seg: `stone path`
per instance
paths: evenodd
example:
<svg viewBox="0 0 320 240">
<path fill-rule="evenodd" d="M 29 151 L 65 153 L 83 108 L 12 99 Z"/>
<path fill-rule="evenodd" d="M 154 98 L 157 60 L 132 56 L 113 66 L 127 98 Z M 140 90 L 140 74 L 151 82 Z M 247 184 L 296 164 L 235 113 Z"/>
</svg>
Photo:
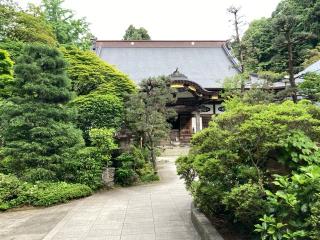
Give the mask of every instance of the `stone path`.
<svg viewBox="0 0 320 240">
<path fill-rule="evenodd" d="M 43 209 L 36 209 L 4 213 L 0 214 L 0 240 L 7 240 L 125 240 L 198 240 L 199 238 L 190 220 L 190 205 L 191 199 L 189 195 L 186 191 L 183 183 L 176 174 L 174 162 L 177 156 L 188 149 L 169 149 L 158 159 L 159 163 L 159 173 L 162 180 L 157 183 L 126 188 L 120 188 L 109 191 L 104 191 L 87 198 L 74 201 L 70 203 Z"/>
</svg>

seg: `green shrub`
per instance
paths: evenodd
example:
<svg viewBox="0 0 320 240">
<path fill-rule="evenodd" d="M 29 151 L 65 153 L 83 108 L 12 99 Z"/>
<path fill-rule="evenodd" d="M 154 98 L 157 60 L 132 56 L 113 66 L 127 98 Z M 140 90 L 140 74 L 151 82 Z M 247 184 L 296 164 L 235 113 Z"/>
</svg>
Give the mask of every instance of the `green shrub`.
<svg viewBox="0 0 320 240">
<path fill-rule="evenodd" d="M 149 162 L 151 157 L 151 152 L 146 148 L 142 148 L 134 146 L 132 146 L 130 151 L 133 156 L 134 156 L 135 160 L 135 166 L 138 170 L 138 168 L 142 168 L 146 162 Z"/>
<path fill-rule="evenodd" d="M 195 204 L 198 208 L 209 216 L 213 216 L 222 212 L 223 212 L 225 208 L 221 202 L 224 195 L 224 190 L 225 192 L 224 186 L 218 182 L 214 183 L 211 182 L 195 181 L 191 184 L 190 190 L 193 196 L 194 202 Z"/>
<path fill-rule="evenodd" d="M 301 167 L 289 177 L 290 176 L 285 176 L 275 175 L 275 179 L 273 183 L 276 187 L 276 191 L 265 190 L 268 196 L 267 203 L 270 207 L 268 215 L 260 220 L 262 223 L 256 225 L 256 231 L 261 233 L 261 237 L 269 237 L 271 239 L 274 235 L 268 229 L 263 227 L 268 224 L 267 220 L 273 218 L 272 222 L 284 224 L 278 231 L 276 234 L 282 236 L 288 233 L 293 234 L 298 234 L 295 239 L 318 239 L 319 235 L 319 218 L 317 206 L 319 206 L 320 182 L 320 166 L 315 165 L 311 165 L 306 167 Z"/>
<path fill-rule="evenodd" d="M 249 228 L 253 226 L 257 221 L 258 223 L 259 218 L 263 216 L 267 208 L 266 203 L 264 199 L 264 191 L 259 185 L 251 183 L 247 183 L 245 184 L 233 187 L 230 192 L 226 193 L 223 198 L 222 202 L 226 207 L 226 209 L 230 211 L 235 221 L 240 222 L 245 226 L 245 225 Z"/>
<path fill-rule="evenodd" d="M 115 159 L 116 165 L 115 177 L 115 181 L 121 185 L 125 186 L 127 185 L 131 185 L 135 182 L 137 181 L 138 177 L 137 173 L 135 171 L 136 167 L 135 164 L 136 160 L 134 156 L 132 154 L 128 153 L 124 153 Z"/>
<path fill-rule="evenodd" d="M 319 95 L 320 87 L 320 74 L 318 73 L 311 73 L 313 72 L 306 74 L 304 77 L 304 81 L 298 85 L 298 87 L 301 93 L 310 99 L 316 102 L 318 102 L 320 99 L 320 93 Z"/>
<path fill-rule="evenodd" d="M 14 82 L 13 77 L 13 62 L 10 57 L 8 52 L 0 48 L 0 97 L 2 98 L 6 98 L 10 96 L 11 95 L 10 86 Z"/>
<path fill-rule="evenodd" d="M 320 108 L 304 100 L 295 105 L 291 100 L 278 104 L 247 104 L 235 98 L 225 103 L 226 112 L 214 117 L 207 128 L 194 135 L 192 139 L 192 147 L 188 156 L 180 158 L 176 161 L 178 173 L 185 181 L 197 206 L 210 217 L 220 216 L 232 222 L 238 222 L 239 229 L 247 229 L 249 235 L 255 235 L 253 225 L 261 219 L 260 224 L 256 226 L 256 232 L 260 233 L 260 239 L 312 239 L 316 239 L 318 222 L 316 207 L 313 203 L 318 201 L 315 196 L 320 193 L 318 171 L 320 164 L 320 152 L 317 145 L 320 141 Z"/>
<path fill-rule="evenodd" d="M 85 139 L 88 140 L 89 134 L 90 129 L 95 128 L 119 128 L 122 122 L 123 118 L 123 103 L 121 99 L 113 95 L 108 94 L 106 95 L 101 95 L 96 93 L 92 93 L 87 95 L 78 97 L 73 100 L 70 104 L 71 106 L 76 108 L 78 112 L 77 119 L 77 124 L 80 129 L 84 132 Z"/>
<path fill-rule="evenodd" d="M 134 170 L 127 166 L 122 166 L 124 167 L 117 168 L 115 174 L 115 181 L 121 185 L 123 186 L 127 186 L 131 185 L 137 181 L 138 177 Z"/>
<path fill-rule="evenodd" d="M 68 172 L 73 173 L 69 175 L 69 181 L 73 182 L 78 183 L 84 184 L 95 190 L 103 186 L 102 180 L 102 176 L 103 168 L 106 164 L 102 159 L 101 154 L 98 153 L 96 148 L 92 147 L 87 147 L 80 150 L 76 155 L 74 159 L 68 166 Z"/>
<path fill-rule="evenodd" d="M 240 184 L 246 183 L 246 182 L 250 181 L 254 182 L 258 182 L 259 178 L 258 170 L 254 167 L 249 165 L 245 165 L 244 164 L 236 166 L 236 168 L 235 173 Z"/>
<path fill-rule="evenodd" d="M 310 204 L 310 211 L 311 213 L 307 220 L 308 225 L 310 225 L 312 229 L 310 232 L 310 237 L 315 240 L 318 239 L 320 239 L 320 195 L 318 192 L 315 197 L 315 201 L 311 203 Z"/>
<path fill-rule="evenodd" d="M 146 182 L 156 181 L 159 180 L 159 176 L 155 172 L 150 162 L 150 151 L 144 148 L 140 148 L 132 146 L 129 153 L 123 153 L 115 159 L 114 164 L 116 168 L 115 177 L 116 182 L 122 185 L 131 185 L 134 183 L 139 181 Z"/>
<path fill-rule="evenodd" d="M 74 184 L 62 182 L 37 182 L 34 184 L 28 183 L 20 180 L 16 177 L 12 175 L 8 175 L 0 174 L 0 210 L 7 210 L 7 209 L 26 205 L 39 206 L 47 206 L 58 203 L 62 203 L 72 199 L 83 197 L 87 196 L 92 194 L 92 190 L 88 186 L 81 184 Z"/>
<path fill-rule="evenodd" d="M 0 173 L 0 210 L 5 210 L 11 208 L 12 206 L 16 204 L 14 203 L 21 194 L 26 191 L 26 185 L 13 175 L 5 175 Z"/>
<path fill-rule="evenodd" d="M 52 181 L 57 180 L 56 173 L 50 170 L 42 168 L 36 168 L 32 169 L 27 169 L 23 174 L 21 178 L 22 179 L 28 182 L 32 182 L 34 183 L 38 181 Z"/>
<path fill-rule="evenodd" d="M 37 206 L 47 206 L 58 203 L 63 203 L 69 200 L 78 198 L 88 196 L 92 194 L 92 190 L 88 186 L 81 184 L 73 184 L 62 182 L 58 182 L 56 183 L 41 183 L 30 188 L 29 190 L 32 200 L 32 205 Z"/>
<path fill-rule="evenodd" d="M 300 130 L 289 135 L 287 139 L 282 140 L 282 144 L 283 148 L 281 148 L 277 157 L 280 162 L 288 166 L 293 170 L 297 170 L 300 167 L 304 165 L 320 164 L 320 152 L 318 147 L 315 142 L 314 142 Z"/>
<path fill-rule="evenodd" d="M 194 180 L 196 176 L 196 173 L 193 167 L 193 160 L 191 157 L 185 156 L 181 156 L 176 160 L 177 170 L 178 175 L 179 175 L 184 179 L 187 186 L 188 187 L 190 187 L 191 184 Z"/>
<path fill-rule="evenodd" d="M 102 187 L 102 172 L 105 167 L 111 166 L 111 158 L 112 152 L 118 148 L 114 140 L 115 129 L 110 129 L 103 128 L 99 129 L 91 129 L 89 133 L 90 138 L 91 146 L 80 149 L 70 162 L 68 162 L 67 166 L 65 171 L 69 173 L 67 176 L 66 180 L 76 183 L 84 184 L 88 186 L 92 189 L 97 189 Z"/>
<path fill-rule="evenodd" d="M 24 43 L 20 41 L 14 41 L 7 39 L 5 40 L 0 42 L 0 49 L 3 49 L 9 52 L 11 59 L 15 62 L 21 54 L 24 47 L 25 43 Z"/>
<path fill-rule="evenodd" d="M 151 164 L 150 163 L 146 163 L 142 168 L 137 171 L 138 174 L 141 181 L 144 182 L 149 182 L 156 181 L 160 180 L 159 176 L 156 174 Z"/>
</svg>

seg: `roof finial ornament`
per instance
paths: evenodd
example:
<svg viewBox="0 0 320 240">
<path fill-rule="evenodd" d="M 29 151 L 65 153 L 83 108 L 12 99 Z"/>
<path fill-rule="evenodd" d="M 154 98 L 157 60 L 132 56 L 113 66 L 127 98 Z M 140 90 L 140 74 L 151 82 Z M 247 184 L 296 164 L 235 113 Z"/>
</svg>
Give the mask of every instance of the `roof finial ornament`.
<svg viewBox="0 0 320 240">
<path fill-rule="evenodd" d="M 175 71 L 170 75 L 168 76 L 172 79 L 170 80 L 188 80 L 187 76 L 186 76 L 183 74 L 179 72 L 179 67 L 177 67 Z"/>
</svg>

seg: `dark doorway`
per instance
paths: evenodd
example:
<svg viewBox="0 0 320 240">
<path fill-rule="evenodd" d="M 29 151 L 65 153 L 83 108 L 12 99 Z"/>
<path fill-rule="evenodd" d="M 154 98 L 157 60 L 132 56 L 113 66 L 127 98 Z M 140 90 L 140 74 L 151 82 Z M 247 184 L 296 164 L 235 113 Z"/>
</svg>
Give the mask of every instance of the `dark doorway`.
<svg viewBox="0 0 320 240">
<path fill-rule="evenodd" d="M 189 143 L 192 135 L 192 115 L 189 113 L 185 113 L 183 114 L 179 114 L 180 124 L 180 142 L 185 143 Z"/>
</svg>

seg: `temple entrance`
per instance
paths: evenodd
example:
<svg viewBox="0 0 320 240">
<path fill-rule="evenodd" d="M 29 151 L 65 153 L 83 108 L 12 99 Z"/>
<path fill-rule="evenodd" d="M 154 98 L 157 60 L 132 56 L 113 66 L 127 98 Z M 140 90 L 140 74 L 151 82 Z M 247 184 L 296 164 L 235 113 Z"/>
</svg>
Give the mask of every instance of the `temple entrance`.
<svg viewBox="0 0 320 240">
<path fill-rule="evenodd" d="M 192 136 L 192 115 L 189 113 L 184 113 L 179 115 L 180 127 L 180 134 L 179 141 L 182 143 L 189 143 Z"/>
<path fill-rule="evenodd" d="M 171 81 L 171 87 L 175 89 L 174 95 L 176 98 L 176 102 L 168 107 L 174 108 L 177 113 L 177 118 L 169 121 L 172 126 L 172 130 L 170 135 L 170 139 L 171 143 L 180 144 L 189 144 L 193 134 L 200 131 L 204 128 L 208 127 L 208 125 L 212 115 L 216 114 L 215 107 L 217 102 L 221 101 L 216 91 L 209 91 L 203 88 L 199 85 L 194 82 L 190 81 L 186 76 L 180 73 L 177 69 L 174 73 L 170 75 Z"/>
<path fill-rule="evenodd" d="M 170 138 L 171 142 L 189 143 L 193 132 L 192 131 L 192 114 L 190 113 L 179 113 L 176 119 L 173 119 L 168 122 L 172 125 L 172 129 L 170 134 Z"/>
<path fill-rule="evenodd" d="M 179 142 L 183 144 L 185 144 L 189 143 L 193 134 L 203 129 L 203 126 L 207 126 L 207 125 L 203 119 L 207 119 L 200 116 L 197 120 L 197 116 L 191 112 L 185 112 L 181 113 L 178 113 L 178 117 L 175 119 L 168 122 L 172 125 L 172 128 L 170 136 L 170 140 L 173 142 Z M 210 118 L 211 117 L 209 117 L 208 122 Z M 199 123 L 196 122 L 199 121 Z"/>
</svg>

